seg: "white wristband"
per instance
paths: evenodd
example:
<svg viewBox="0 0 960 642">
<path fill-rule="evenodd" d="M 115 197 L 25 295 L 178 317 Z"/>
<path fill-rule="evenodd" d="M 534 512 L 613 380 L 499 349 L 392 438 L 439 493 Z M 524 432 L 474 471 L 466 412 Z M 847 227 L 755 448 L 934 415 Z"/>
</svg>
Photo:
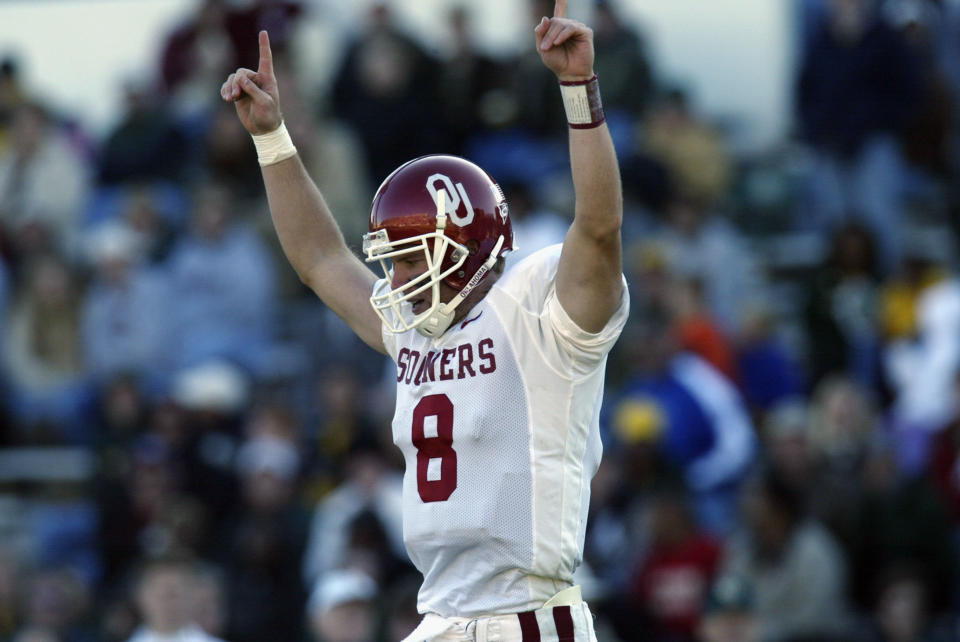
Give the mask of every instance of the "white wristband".
<svg viewBox="0 0 960 642">
<path fill-rule="evenodd" d="M 560 82 L 561 93 L 569 126 L 575 129 L 587 129 L 597 127 L 605 121 L 605 117 L 598 87 L 598 79 L 596 75 L 586 80 Z"/>
<path fill-rule="evenodd" d="M 275 164 L 296 155 L 297 151 L 283 121 L 280 126 L 271 132 L 259 135 L 251 135 L 257 151 L 258 161 L 261 166 L 267 166 Z"/>
</svg>

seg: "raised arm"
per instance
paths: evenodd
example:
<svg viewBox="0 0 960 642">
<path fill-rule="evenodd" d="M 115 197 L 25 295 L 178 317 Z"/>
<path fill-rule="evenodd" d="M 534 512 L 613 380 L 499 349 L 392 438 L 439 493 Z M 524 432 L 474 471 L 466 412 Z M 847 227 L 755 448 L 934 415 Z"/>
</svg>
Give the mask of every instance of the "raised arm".
<svg viewBox="0 0 960 642">
<path fill-rule="evenodd" d="M 578 127 L 571 126 L 569 136 L 571 166 L 576 198 L 574 220 L 566 236 L 559 264 L 556 283 L 558 299 L 566 312 L 577 325 L 589 332 L 601 331 L 619 306 L 622 292 L 622 251 L 621 242 L 622 198 L 619 168 L 606 123 L 584 122 Z M 589 102 L 595 89 L 588 84 L 594 76 L 593 31 L 581 23 L 566 18 L 566 0 L 556 0 L 553 18 L 544 17 L 535 30 L 537 49 L 545 65 L 557 75 L 559 81 L 580 92 L 580 102 L 572 107 L 578 107 L 586 122 L 597 117 L 597 103 L 591 110 Z"/>
<path fill-rule="evenodd" d="M 381 332 L 381 321 L 368 302 L 377 276 L 350 251 L 321 194 L 287 139 L 279 135 L 282 119 L 269 39 L 266 30 L 259 33 L 260 57 L 257 72 L 241 68 L 229 76 L 221 89 L 221 96 L 225 101 L 234 103 L 241 122 L 252 135 L 259 137 L 258 154 L 264 146 L 276 148 L 274 155 L 260 153 L 263 177 L 273 222 L 285 255 L 300 278 L 369 345 L 380 352 L 385 352 Z"/>
</svg>

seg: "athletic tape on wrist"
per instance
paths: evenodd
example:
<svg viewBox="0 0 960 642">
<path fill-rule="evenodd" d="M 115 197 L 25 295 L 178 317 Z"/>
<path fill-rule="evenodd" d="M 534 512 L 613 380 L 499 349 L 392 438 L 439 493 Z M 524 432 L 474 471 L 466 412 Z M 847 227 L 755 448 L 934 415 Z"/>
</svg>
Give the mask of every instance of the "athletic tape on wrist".
<svg viewBox="0 0 960 642">
<path fill-rule="evenodd" d="M 266 166 L 275 164 L 295 155 L 297 151 L 283 121 L 280 126 L 272 132 L 252 136 L 257 152 L 259 165 Z"/>
<path fill-rule="evenodd" d="M 591 79 L 578 81 L 560 81 L 560 87 L 568 123 L 571 128 L 578 129 L 587 129 L 597 127 L 605 121 L 605 117 L 599 91 L 598 78 L 595 74 Z"/>
</svg>

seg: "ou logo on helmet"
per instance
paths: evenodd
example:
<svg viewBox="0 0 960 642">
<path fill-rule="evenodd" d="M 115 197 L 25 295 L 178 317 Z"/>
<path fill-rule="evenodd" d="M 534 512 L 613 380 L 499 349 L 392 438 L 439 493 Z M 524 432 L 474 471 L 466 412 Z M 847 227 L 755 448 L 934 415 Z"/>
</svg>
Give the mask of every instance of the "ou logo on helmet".
<svg viewBox="0 0 960 642">
<path fill-rule="evenodd" d="M 427 178 L 426 187 L 436 203 L 439 191 L 437 187 L 438 181 L 442 183 L 442 188 L 446 191 L 445 210 L 451 222 L 459 226 L 466 226 L 473 222 L 475 213 L 463 184 L 458 182 L 455 188 L 451 179 L 444 174 L 436 173 Z M 458 213 L 462 201 L 465 206 L 465 212 L 463 216 Z"/>
</svg>

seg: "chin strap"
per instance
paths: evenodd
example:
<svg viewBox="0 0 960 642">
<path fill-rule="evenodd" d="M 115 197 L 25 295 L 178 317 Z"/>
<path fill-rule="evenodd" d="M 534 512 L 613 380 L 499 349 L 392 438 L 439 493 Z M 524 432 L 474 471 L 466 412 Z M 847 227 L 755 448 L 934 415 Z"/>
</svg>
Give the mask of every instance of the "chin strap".
<svg viewBox="0 0 960 642">
<path fill-rule="evenodd" d="M 440 335 L 448 329 L 453 320 L 455 310 L 477 286 L 497 261 L 504 242 L 504 237 L 501 235 L 489 256 L 466 285 L 448 302 L 442 305 L 432 314 L 416 327 L 417 331 L 423 335 L 432 338 Z"/>
</svg>

